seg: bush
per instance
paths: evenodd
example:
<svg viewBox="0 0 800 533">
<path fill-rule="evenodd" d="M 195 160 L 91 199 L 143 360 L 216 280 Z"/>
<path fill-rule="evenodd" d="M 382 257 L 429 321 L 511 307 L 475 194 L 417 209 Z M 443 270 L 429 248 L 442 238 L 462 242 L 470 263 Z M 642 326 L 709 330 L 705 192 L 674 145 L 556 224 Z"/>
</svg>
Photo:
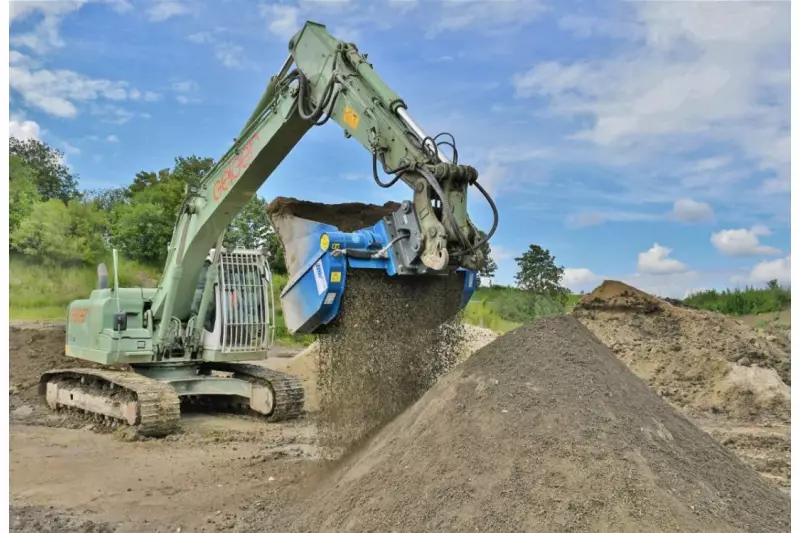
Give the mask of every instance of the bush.
<svg viewBox="0 0 800 533">
<path fill-rule="evenodd" d="M 789 289 L 785 289 L 774 281 L 769 283 L 767 288 L 759 289 L 752 287 L 747 287 L 743 290 L 738 289 L 721 291 L 711 290 L 695 293 L 684 299 L 683 304 L 692 308 L 709 310 L 735 316 L 767 313 L 779 311 L 789 308 L 791 303 L 791 293 Z"/>
<path fill-rule="evenodd" d="M 92 205 L 73 200 L 65 205 L 61 200 L 53 199 L 34 205 L 29 216 L 21 221 L 10 237 L 12 249 L 49 265 L 65 265 L 95 262 L 106 250 L 103 238 L 106 228 L 106 219 L 104 213 Z"/>
</svg>

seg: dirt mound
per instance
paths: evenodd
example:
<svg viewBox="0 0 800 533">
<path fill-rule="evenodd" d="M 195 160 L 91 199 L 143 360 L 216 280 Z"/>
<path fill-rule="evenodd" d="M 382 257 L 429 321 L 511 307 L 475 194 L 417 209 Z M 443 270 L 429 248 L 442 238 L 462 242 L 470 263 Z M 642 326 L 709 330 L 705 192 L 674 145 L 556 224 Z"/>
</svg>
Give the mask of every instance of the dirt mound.
<svg viewBox="0 0 800 533">
<path fill-rule="evenodd" d="M 322 204 L 285 197 L 276 197 L 267 207 L 268 215 L 277 217 L 289 215 L 335 226 L 341 231 L 350 232 L 376 224 L 379 220 L 400 208 L 400 204 L 393 202 L 388 202 L 381 206 L 371 204 L 353 203 L 331 204 Z"/>
<path fill-rule="evenodd" d="M 599 338 L 634 372 L 675 408 L 693 417 L 695 422 L 714 436 L 767 478 L 783 487 L 789 487 L 790 458 L 788 437 L 790 418 L 790 343 L 788 335 L 778 330 L 763 332 L 724 315 L 676 306 L 617 281 L 606 281 L 591 293 L 583 297 L 573 311 L 574 315 Z M 777 433 L 766 435 L 757 429 L 761 426 L 773 426 Z M 748 435 L 746 446 L 741 446 L 743 432 Z M 714 421 L 730 422 L 721 425 Z"/>
<path fill-rule="evenodd" d="M 583 296 L 577 304 L 576 308 L 585 310 L 596 309 L 616 309 L 637 310 L 645 312 L 654 312 L 660 310 L 665 301 L 621 282 L 610 280 L 605 280 L 592 292 Z"/>
<path fill-rule="evenodd" d="M 269 516 L 276 528 L 287 531 L 622 531 L 679 532 L 789 531 L 790 499 L 660 399 L 572 316 L 538 319 L 495 340 L 452 371 L 405 412 L 390 423 L 294 509 L 279 517 Z M 245 520 L 254 526 L 267 516 L 256 513 Z"/>
<path fill-rule="evenodd" d="M 573 310 L 573 314 L 608 346 L 639 376 L 644 379 L 676 407 L 690 414 L 722 414 L 737 420 L 789 422 L 790 356 L 788 340 L 775 335 L 767 335 L 726 316 L 711 312 L 678 307 L 620 282 L 606 281 L 593 292 L 583 297 Z"/>
<path fill-rule="evenodd" d="M 36 327 L 14 326 L 9 327 L 9 364 L 11 393 L 16 394 L 27 401 L 34 401 L 38 396 L 38 386 L 40 374 L 46 371 L 57 368 L 88 367 L 92 364 L 68 357 L 64 353 L 66 340 L 66 328 L 62 325 L 56 326 L 40 326 Z"/>
</svg>

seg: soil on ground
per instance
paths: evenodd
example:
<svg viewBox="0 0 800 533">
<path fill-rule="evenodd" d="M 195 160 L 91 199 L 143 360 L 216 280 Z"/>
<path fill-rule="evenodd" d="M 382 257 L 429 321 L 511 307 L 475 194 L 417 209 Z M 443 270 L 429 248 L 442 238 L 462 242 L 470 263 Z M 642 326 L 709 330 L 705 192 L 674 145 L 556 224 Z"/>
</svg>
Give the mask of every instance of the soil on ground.
<svg viewBox="0 0 800 533">
<path fill-rule="evenodd" d="M 257 531 L 267 523 L 282 531 L 531 531 L 765 532 L 790 531 L 790 499 L 660 398 L 572 316 L 538 319 L 493 341 L 456 368 L 413 405 L 346 458 L 336 470 L 313 480 L 304 497 L 286 509 L 251 509 L 237 516 L 236 524 L 240 531 Z"/>
<path fill-rule="evenodd" d="M 779 485 L 788 488 L 790 467 L 789 439 L 790 407 L 790 337 L 779 329 L 758 330 L 730 317 L 712 312 L 680 307 L 620 282 L 607 280 L 591 293 L 584 296 L 571 312 L 605 344 L 635 373 L 676 409 L 692 417 L 701 428 L 707 429 L 740 457 Z"/>
<path fill-rule="evenodd" d="M 58 324 L 33 326 L 20 324 L 9 327 L 9 362 L 11 375 L 10 390 L 12 397 L 17 395 L 27 400 L 33 400 L 37 399 L 39 379 L 43 372 L 58 368 L 95 367 L 90 363 L 65 356 L 66 327 Z"/>
<path fill-rule="evenodd" d="M 40 372 L 83 364 L 64 355 L 65 325 L 17 323 L 10 328 L 10 425 L 11 531 L 22 533 L 75 531 L 101 533 L 176 532 L 243 531 L 237 517 L 245 511 L 254 513 L 266 507 L 276 510 L 300 500 L 304 490 L 329 468 L 329 463 L 320 460 L 324 451 L 319 444 L 315 407 L 302 419 L 273 424 L 260 417 L 219 413 L 183 412 L 179 432 L 164 439 L 130 440 L 123 430 L 111 433 L 84 420 L 75 419 L 47 408 L 36 396 Z M 278 356 L 259 363 L 276 370 L 284 370 L 309 379 L 307 391 L 316 378 L 316 357 L 299 357 L 300 349 L 277 348 Z M 469 328 L 467 338 L 471 346 L 481 346 L 496 335 L 480 328 Z M 267 524 L 260 524 L 258 531 L 280 531 Z M 467 357 L 462 346 L 461 359 Z"/>
</svg>

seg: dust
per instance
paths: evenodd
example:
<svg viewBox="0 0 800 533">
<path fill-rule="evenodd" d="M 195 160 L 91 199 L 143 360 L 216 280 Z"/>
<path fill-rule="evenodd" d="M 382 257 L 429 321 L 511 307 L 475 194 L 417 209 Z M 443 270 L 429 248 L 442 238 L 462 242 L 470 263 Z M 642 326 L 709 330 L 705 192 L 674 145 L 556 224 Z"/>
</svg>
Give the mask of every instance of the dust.
<svg viewBox="0 0 800 533">
<path fill-rule="evenodd" d="M 321 443 L 332 453 L 342 452 L 382 426 L 422 396 L 437 380 L 460 360 L 460 349 L 464 332 L 458 311 L 464 279 L 460 274 L 438 277 L 390 278 L 382 271 L 352 269 L 347 272 L 346 288 L 339 316 L 319 338 L 319 349 L 317 357 L 319 414 L 318 423 Z"/>
<path fill-rule="evenodd" d="M 635 373 L 676 409 L 690 416 L 704 426 L 707 420 L 719 419 L 736 425 L 789 427 L 791 417 L 790 400 L 790 341 L 788 335 L 778 330 L 760 331 L 732 318 L 717 313 L 680 307 L 620 282 L 607 280 L 591 293 L 584 296 L 571 313 L 599 338 Z M 746 449 L 738 445 L 741 439 L 724 431 L 714 431 L 715 435 L 741 458 L 771 480 L 784 487 L 789 487 L 789 453 L 773 442 L 781 436 L 760 437 L 756 434 L 749 438 Z M 758 449 L 758 440 L 763 440 L 762 450 Z"/>
</svg>

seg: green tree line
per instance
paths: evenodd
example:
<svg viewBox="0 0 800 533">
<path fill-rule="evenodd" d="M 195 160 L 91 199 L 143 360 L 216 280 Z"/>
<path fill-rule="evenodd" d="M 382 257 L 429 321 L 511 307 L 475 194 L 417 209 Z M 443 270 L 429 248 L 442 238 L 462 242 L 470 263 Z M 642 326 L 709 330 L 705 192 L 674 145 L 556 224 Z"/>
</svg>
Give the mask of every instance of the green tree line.
<svg viewBox="0 0 800 533">
<path fill-rule="evenodd" d="M 725 314 L 738 316 L 752 314 L 772 313 L 789 308 L 791 304 L 791 292 L 789 288 L 782 287 L 777 280 L 770 280 L 765 288 L 760 289 L 748 285 L 743 289 L 725 290 L 721 291 L 713 290 L 702 291 L 690 295 L 683 300 L 683 304 L 693 308 L 711 310 Z"/>
<path fill-rule="evenodd" d="M 24 255 L 47 264 L 65 265 L 97 263 L 105 257 L 112 248 L 116 248 L 126 257 L 143 264 L 160 267 L 164 264 L 178 212 L 188 187 L 195 186 L 214 165 L 213 158 L 193 156 L 175 158 L 173 167 L 155 171 L 143 170 L 133 176 L 129 184 L 106 189 L 78 191 L 78 177 L 63 162 L 63 153 L 36 139 L 21 140 L 11 137 L 9 141 L 10 156 L 9 175 L 10 200 L 9 209 L 10 252 Z M 267 218 L 265 199 L 255 196 L 234 219 L 225 235 L 224 246 L 253 248 L 263 242 L 269 250 L 269 263 L 273 272 L 284 275 L 286 271 L 282 250 Z"/>
</svg>

